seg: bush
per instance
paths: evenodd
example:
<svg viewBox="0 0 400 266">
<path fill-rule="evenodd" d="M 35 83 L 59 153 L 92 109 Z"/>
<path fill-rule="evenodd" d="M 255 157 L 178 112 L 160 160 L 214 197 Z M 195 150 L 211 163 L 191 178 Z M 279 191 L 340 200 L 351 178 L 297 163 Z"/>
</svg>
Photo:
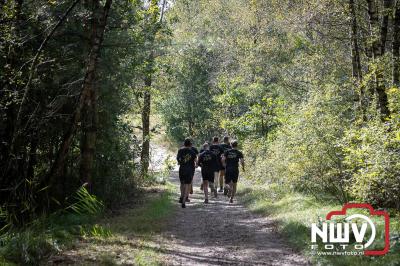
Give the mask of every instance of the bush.
<svg viewBox="0 0 400 266">
<path fill-rule="evenodd" d="M 88 192 L 85 187 L 80 187 L 71 199 L 72 204 L 66 208 L 48 216 L 45 216 L 34 221 L 26 228 L 9 230 L 1 235 L 0 242 L 0 265 L 3 258 L 21 265 L 39 265 L 51 255 L 60 251 L 62 247 L 78 236 L 85 237 L 107 237 L 112 234 L 109 230 L 93 223 L 94 218 L 103 212 L 105 206 L 96 197 Z"/>
<path fill-rule="evenodd" d="M 382 207 L 394 207 L 400 210 L 400 179 L 398 174 L 400 171 L 400 139 L 397 132 L 391 129 L 392 123 L 385 124 L 380 121 L 370 121 L 367 125 L 360 127 L 354 127 L 347 132 L 343 144 L 344 150 L 346 151 L 345 164 L 352 178 L 348 183 L 348 190 L 358 201 L 367 202 Z"/>
<path fill-rule="evenodd" d="M 290 111 L 284 125 L 279 128 L 270 139 L 248 141 L 245 147 L 245 151 L 249 158 L 250 164 L 254 164 L 255 168 L 250 172 L 250 176 L 264 182 L 275 183 L 319 196 L 319 192 L 325 192 L 335 197 L 341 202 L 347 201 L 348 197 L 344 188 L 345 181 L 349 178 L 343 166 L 342 162 L 344 155 L 339 143 L 350 124 L 349 112 L 351 105 L 346 94 L 346 89 L 335 86 L 328 86 L 311 94 L 309 100 Z"/>
<path fill-rule="evenodd" d="M 57 242 L 50 237 L 44 233 L 40 233 L 29 230 L 17 233 L 9 235 L 8 238 L 7 244 L 1 253 L 7 259 L 11 261 L 19 264 L 28 265 L 37 265 L 51 254 L 58 251 L 59 249 Z"/>
</svg>

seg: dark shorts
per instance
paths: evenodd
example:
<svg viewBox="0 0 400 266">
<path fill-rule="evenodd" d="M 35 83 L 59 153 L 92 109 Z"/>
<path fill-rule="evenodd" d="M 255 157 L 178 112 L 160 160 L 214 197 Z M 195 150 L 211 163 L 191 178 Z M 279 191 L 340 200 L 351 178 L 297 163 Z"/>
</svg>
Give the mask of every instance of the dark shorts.
<svg viewBox="0 0 400 266">
<path fill-rule="evenodd" d="M 237 169 L 231 169 L 227 168 L 225 171 L 225 182 L 227 183 L 234 182 L 232 183 L 237 183 L 238 181 L 239 174 L 239 170 Z"/>
<path fill-rule="evenodd" d="M 219 172 L 221 169 L 225 169 L 224 168 L 221 163 L 222 162 L 218 161 L 214 163 L 214 167 L 213 167 L 215 172 Z"/>
<path fill-rule="evenodd" d="M 202 176 L 202 179 L 205 181 L 214 182 L 214 171 L 210 170 L 212 171 L 203 171 L 201 172 Z"/>
<path fill-rule="evenodd" d="M 179 177 L 181 184 L 191 184 L 193 179 L 193 173 L 194 173 L 192 169 L 179 168 Z"/>
</svg>

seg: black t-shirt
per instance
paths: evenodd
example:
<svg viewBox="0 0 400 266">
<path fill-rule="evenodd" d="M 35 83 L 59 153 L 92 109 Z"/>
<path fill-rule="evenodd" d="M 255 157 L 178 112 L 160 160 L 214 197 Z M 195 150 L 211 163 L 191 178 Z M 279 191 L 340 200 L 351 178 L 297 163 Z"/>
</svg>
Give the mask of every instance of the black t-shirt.
<svg viewBox="0 0 400 266">
<path fill-rule="evenodd" d="M 230 149 L 232 149 L 231 145 L 229 144 L 224 143 L 220 144 L 220 145 L 224 152 Z"/>
<path fill-rule="evenodd" d="M 195 153 L 197 156 L 199 153 L 199 152 L 197 148 L 193 146 L 191 148 Z"/>
<path fill-rule="evenodd" d="M 214 171 L 216 166 L 216 155 L 210 151 L 208 150 L 206 150 L 199 154 L 199 165 L 201 166 L 203 173 L 204 171 L 209 172 Z"/>
<path fill-rule="evenodd" d="M 216 155 L 216 158 L 218 162 L 220 162 L 220 158 L 224 151 L 220 145 L 218 144 L 214 144 L 210 146 L 209 150 Z"/>
<path fill-rule="evenodd" d="M 226 168 L 234 169 L 238 169 L 239 165 L 239 159 L 243 158 L 243 153 L 240 151 L 236 149 L 231 149 L 224 152 L 224 153 L 226 164 Z"/>
<path fill-rule="evenodd" d="M 197 155 L 193 149 L 188 147 L 183 147 L 179 149 L 177 156 L 177 160 L 181 168 L 187 168 L 194 169 L 195 167 L 194 163 Z"/>
</svg>

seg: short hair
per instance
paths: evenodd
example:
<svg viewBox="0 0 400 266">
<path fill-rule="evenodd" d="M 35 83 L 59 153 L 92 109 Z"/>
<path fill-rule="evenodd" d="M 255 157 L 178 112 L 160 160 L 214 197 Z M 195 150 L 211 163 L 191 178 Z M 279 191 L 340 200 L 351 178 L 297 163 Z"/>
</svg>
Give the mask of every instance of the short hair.
<svg viewBox="0 0 400 266">
<path fill-rule="evenodd" d="M 184 146 L 187 147 L 191 146 L 192 144 L 192 142 L 190 138 L 186 138 L 184 141 Z"/>
<path fill-rule="evenodd" d="M 215 136 L 213 138 L 213 142 L 219 142 L 219 137 Z"/>
<path fill-rule="evenodd" d="M 223 141 L 225 142 L 229 142 L 229 136 L 224 136 Z"/>
<path fill-rule="evenodd" d="M 231 142 L 232 149 L 233 148 L 235 148 L 239 145 L 238 144 L 237 140 L 235 140 Z"/>
</svg>

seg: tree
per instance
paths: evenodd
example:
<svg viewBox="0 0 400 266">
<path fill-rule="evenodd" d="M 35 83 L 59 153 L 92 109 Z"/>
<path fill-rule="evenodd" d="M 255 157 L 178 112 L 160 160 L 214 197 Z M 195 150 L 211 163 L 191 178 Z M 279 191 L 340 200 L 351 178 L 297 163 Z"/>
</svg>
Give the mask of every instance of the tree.
<svg viewBox="0 0 400 266">
<path fill-rule="evenodd" d="M 395 86 L 400 87 L 400 55 L 399 57 L 400 51 L 400 1 L 396 1 L 395 8 L 394 20 L 393 25 L 393 51 L 392 49 L 393 58 L 392 81 Z"/>
<path fill-rule="evenodd" d="M 382 23 L 379 23 L 379 16 L 375 0 L 367 0 L 368 6 L 369 23 L 371 39 L 371 44 L 370 48 L 372 52 L 372 61 L 375 65 L 376 69 L 374 71 L 375 90 L 377 95 L 377 108 L 380 112 L 382 119 L 384 119 L 389 116 L 388 98 L 386 93 L 385 88 L 382 65 L 381 58 L 385 52 L 386 41 L 388 29 L 388 25 L 389 9 L 391 5 L 391 0 L 384 0 L 384 11 L 383 16 Z"/>
<path fill-rule="evenodd" d="M 167 131 L 171 137 L 179 143 L 186 137 L 191 137 L 197 140 L 204 139 L 209 139 L 218 126 L 218 117 L 216 106 L 212 98 L 212 94 L 210 84 L 210 78 L 209 74 L 211 53 L 206 51 L 204 47 L 202 45 L 187 48 L 182 55 L 174 55 L 176 67 L 171 77 L 174 81 L 172 87 L 164 97 L 164 101 L 159 109 L 166 124 Z M 216 111 L 215 118 L 211 113 Z"/>
<path fill-rule="evenodd" d="M 148 9 L 145 13 L 144 22 L 145 24 L 144 28 L 146 51 L 146 57 L 144 63 L 145 63 L 143 77 L 144 82 L 143 101 L 141 116 L 142 122 L 142 140 L 141 163 L 141 173 L 142 177 L 147 176 L 150 158 L 150 123 L 151 101 L 151 91 L 152 81 L 155 65 L 155 40 L 157 32 L 160 30 L 165 6 L 166 0 L 163 0 L 161 14 L 159 17 L 158 0 L 151 0 Z"/>
<path fill-rule="evenodd" d="M 97 95 L 95 85 L 98 65 L 98 59 L 109 12 L 112 4 L 112 0 L 107 0 L 103 7 L 98 0 L 95 0 L 88 5 L 92 7 L 91 23 L 90 52 L 88 56 L 86 71 L 78 104 L 75 110 L 70 127 L 65 135 L 50 172 L 50 182 L 56 185 L 56 179 L 60 173 L 64 165 L 65 159 L 71 144 L 72 140 L 77 128 L 79 122 L 82 121 L 83 128 L 83 132 L 81 152 L 81 157 L 80 176 L 82 181 L 91 183 L 90 178 L 96 139 L 97 108 L 96 107 Z"/>
</svg>

